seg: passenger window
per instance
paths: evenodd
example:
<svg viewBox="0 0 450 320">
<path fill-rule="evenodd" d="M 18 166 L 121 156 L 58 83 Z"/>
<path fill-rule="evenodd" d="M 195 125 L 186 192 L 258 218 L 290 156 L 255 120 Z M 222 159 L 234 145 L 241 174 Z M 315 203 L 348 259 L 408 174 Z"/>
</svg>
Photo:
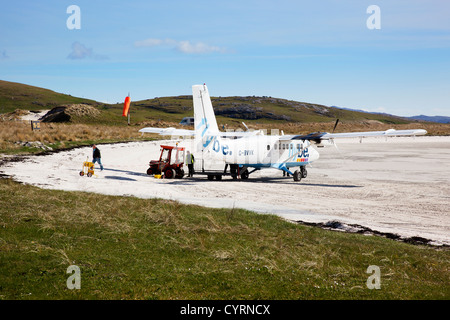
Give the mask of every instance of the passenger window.
<svg viewBox="0 0 450 320">
<path fill-rule="evenodd" d="M 275 150 L 277 150 L 277 146 L 279 145 L 275 144 L 274 147 Z"/>
<path fill-rule="evenodd" d="M 267 145 L 267 149 L 269 152 L 270 149 L 270 145 Z"/>
<path fill-rule="evenodd" d="M 293 149 L 293 144 L 291 144 L 289 145 L 291 150 Z"/>
</svg>

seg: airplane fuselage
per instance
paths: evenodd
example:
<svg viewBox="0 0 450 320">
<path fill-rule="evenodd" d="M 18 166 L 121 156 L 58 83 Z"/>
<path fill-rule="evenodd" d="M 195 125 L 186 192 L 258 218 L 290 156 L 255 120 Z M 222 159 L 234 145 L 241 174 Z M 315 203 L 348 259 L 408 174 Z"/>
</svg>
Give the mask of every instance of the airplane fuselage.
<svg viewBox="0 0 450 320">
<path fill-rule="evenodd" d="M 280 140 L 280 136 L 255 135 L 243 138 L 221 138 L 216 136 L 211 139 L 205 138 L 202 142 L 203 148 L 208 154 L 229 164 L 238 164 L 256 168 L 273 167 L 279 169 L 304 166 L 320 158 L 317 150 L 310 145 L 309 141 Z"/>
</svg>

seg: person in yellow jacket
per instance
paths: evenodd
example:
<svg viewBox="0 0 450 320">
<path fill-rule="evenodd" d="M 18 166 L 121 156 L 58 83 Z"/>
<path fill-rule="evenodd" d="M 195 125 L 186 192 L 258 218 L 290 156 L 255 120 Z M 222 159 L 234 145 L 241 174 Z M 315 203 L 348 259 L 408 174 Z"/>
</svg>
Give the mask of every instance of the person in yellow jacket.
<svg viewBox="0 0 450 320">
<path fill-rule="evenodd" d="M 193 177 L 194 169 L 194 161 L 195 163 L 194 155 L 188 151 L 186 157 L 186 162 L 188 166 L 189 171 L 188 173 L 188 177 Z"/>
</svg>

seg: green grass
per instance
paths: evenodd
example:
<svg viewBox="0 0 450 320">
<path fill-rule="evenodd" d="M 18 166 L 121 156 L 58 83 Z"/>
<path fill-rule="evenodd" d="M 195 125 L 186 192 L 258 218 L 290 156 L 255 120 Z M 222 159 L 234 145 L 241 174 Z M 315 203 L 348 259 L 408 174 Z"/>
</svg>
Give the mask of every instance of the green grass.
<svg viewBox="0 0 450 320">
<path fill-rule="evenodd" d="M 50 90 L 28 85 L 0 80 L 0 113 L 5 113 L 14 111 L 15 109 L 38 110 L 50 109 L 59 105 L 84 103 L 88 104 L 97 105 L 97 102 L 93 100 L 75 97 L 68 95 L 55 92 Z"/>
<path fill-rule="evenodd" d="M 0 180 L 0 227 L 0 299 L 274 299 L 450 299 L 450 286 L 448 274 L 450 253 L 447 249 L 412 245 L 378 237 L 334 232 L 287 222 L 275 216 L 258 214 L 242 210 L 214 209 L 184 205 L 170 201 L 99 195 L 90 193 L 47 190 L 14 182 L 8 178 Z M 81 290 L 70 290 L 66 288 L 67 269 L 72 264 L 81 268 Z M 381 271 L 381 290 L 369 290 L 366 286 L 368 265 L 378 265 Z"/>
</svg>

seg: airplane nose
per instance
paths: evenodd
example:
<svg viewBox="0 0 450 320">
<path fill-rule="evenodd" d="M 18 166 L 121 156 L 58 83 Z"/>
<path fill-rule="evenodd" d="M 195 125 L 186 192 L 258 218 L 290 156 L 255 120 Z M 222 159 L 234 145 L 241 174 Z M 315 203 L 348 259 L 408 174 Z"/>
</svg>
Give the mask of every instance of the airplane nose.
<svg viewBox="0 0 450 320">
<path fill-rule="evenodd" d="M 312 162 L 318 160 L 320 156 L 318 151 L 314 148 L 311 145 L 310 148 L 309 146 L 310 150 L 309 162 Z"/>
</svg>

